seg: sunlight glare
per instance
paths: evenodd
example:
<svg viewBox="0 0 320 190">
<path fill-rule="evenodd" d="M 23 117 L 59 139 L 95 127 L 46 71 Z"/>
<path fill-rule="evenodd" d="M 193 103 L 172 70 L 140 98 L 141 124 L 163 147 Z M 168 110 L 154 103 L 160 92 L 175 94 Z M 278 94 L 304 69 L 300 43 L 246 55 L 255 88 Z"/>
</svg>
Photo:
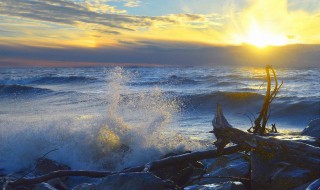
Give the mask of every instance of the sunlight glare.
<svg viewBox="0 0 320 190">
<path fill-rule="evenodd" d="M 279 46 L 286 45 L 288 42 L 287 36 L 279 34 L 275 34 L 267 30 L 263 29 L 256 24 L 251 24 L 251 26 L 247 33 L 243 42 L 249 44 L 253 45 L 257 47 L 262 48 L 268 46 Z"/>
</svg>

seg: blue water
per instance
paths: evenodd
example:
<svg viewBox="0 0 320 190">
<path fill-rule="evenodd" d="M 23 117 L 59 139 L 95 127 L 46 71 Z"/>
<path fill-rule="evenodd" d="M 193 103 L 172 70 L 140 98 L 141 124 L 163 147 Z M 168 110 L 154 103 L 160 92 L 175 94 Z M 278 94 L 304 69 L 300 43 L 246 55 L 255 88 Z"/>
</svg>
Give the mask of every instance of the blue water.
<svg viewBox="0 0 320 190">
<path fill-rule="evenodd" d="M 251 124 L 248 116 L 252 118 L 257 115 L 262 104 L 266 88 L 265 73 L 264 68 L 236 68 L 224 67 L 196 68 L 192 67 L 186 68 L 149 68 L 129 67 L 125 68 L 111 67 L 95 67 L 91 68 L 0 68 L 0 170 L 13 171 L 30 167 L 36 158 L 53 149 L 59 148 L 47 156 L 69 165 L 75 169 L 103 169 L 111 167 L 119 168 L 139 164 L 155 158 L 164 153 L 178 149 L 199 149 L 208 147 L 214 138 L 210 133 L 206 133 L 212 129 L 211 124 L 217 102 L 221 104 L 228 120 L 233 126 L 244 129 L 249 128 Z M 280 130 L 302 130 L 310 120 L 320 116 L 320 68 L 294 69 L 283 69 L 277 69 L 278 79 L 284 83 L 276 99 L 272 104 L 269 124 L 275 123 Z M 131 151 L 121 154 L 116 151 L 120 144 L 128 145 Z"/>
</svg>

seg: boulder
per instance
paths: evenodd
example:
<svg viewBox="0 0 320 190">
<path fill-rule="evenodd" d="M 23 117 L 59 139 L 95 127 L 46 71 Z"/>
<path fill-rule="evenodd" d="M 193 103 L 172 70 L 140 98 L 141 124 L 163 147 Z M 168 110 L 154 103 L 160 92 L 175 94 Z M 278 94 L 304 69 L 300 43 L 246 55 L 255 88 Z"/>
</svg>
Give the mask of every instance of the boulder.
<svg viewBox="0 0 320 190">
<path fill-rule="evenodd" d="M 0 169 L 0 177 L 6 176 L 7 174 L 6 170 L 1 168 Z"/>
<path fill-rule="evenodd" d="M 320 188 L 320 178 L 318 179 L 314 180 L 316 181 L 309 182 L 305 184 L 293 189 L 294 190 L 319 190 Z"/>
<path fill-rule="evenodd" d="M 214 159 L 206 160 L 207 164 L 207 174 L 203 176 L 209 178 L 204 178 L 200 180 L 198 184 L 203 184 L 201 185 L 215 183 L 232 181 L 232 179 L 228 178 L 214 178 L 217 177 L 231 177 L 248 178 L 250 171 L 250 167 L 249 162 L 246 158 L 246 155 L 242 153 L 237 153 L 229 155 L 224 155 Z"/>
<path fill-rule="evenodd" d="M 66 165 L 55 161 L 47 158 L 39 158 L 38 160 L 37 158 L 35 169 L 36 167 L 35 174 L 36 175 L 42 175 L 47 174 L 53 171 L 62 170 L 68 170 L 72 169 L 70 167 Z"/>
<path fill-rule="evenodd" d="M 178 163 L 169 167 L 162 168 L 152 172 L 155 175 L 160 178 L 165 180 L 168 179 L 172 181 L 179 186 L 183 186 L 193 177 L 197 177 L 201 174 L 202 174 L 204 170 L 204 166 L 201 162 L 197 161 L 193 162 L 187 163 L 184 162 L 182 163 Z M 183 154 L 190 153 L 190 151 L 185 151 L 187 152 L 179 152 L 166 154 L 163 158 L 166 158 Z"/>
<path fill-rule="evenodd" d="M 313 120 L 308 124 L 308 126 L 302 131 L 302 135 L 306 135 L 314 137 L 320 139 L 320 118 L 318 118 Z"/>
<path fill-rule="evenodd" d="M 310 170 L 303 168 L 298 167 L 293 165 L 286 161 L 285 156 L 287 155 L 280 154 L 282 153 L 277 154 L 271 158 L 261 153 L 256 152 L 252 152 L 251 157 L 251 181 L 252 179 L 251 185 L 252 189 L 266 190 L 273 189 L 279 189 L 286 190 L 293 189 L 313 180 L 315 176 Z"/>
<path fill-rule="evenodd" d="M 85 183 L 78 185 L 77 186 L 72 189 L 74 190 L 96 190 L 97 189 L 95 184 Z"/>
<path fill-rule="evenodd" d="M 93 184 L 82 184 L 77 186 L 72 190 L 151 190 L 149 189 L 156 190 L 167 190 L 174 189 L 174 185 L 167 183 L 163 181 L 159 178 L 150 173 L 121 173 L 123 174 L 119 174 L 106 177 Z"/>
<path fill-rule="evenodd" d="M 320 178 L 314 181 L 309 185 L 308 186 L 306 189 L 307 190 L 319 190 L 320 188 Z"/>
<path fill-rule="evenodd" d="M 202 185 L 197 185 L 185 187 L 184 190 L 246 190 L 245 186 L 240 182 L 236 181 L 228 181 L 230 182 L 218 183 Z"/>
<path fill-rule="evenodd" d="M 50 185 L 51 184 L 45 183 L 39 183 L 41 184 L 37 184 L 34 189 L 35 190 L 58 190 Z"/>
</svg>

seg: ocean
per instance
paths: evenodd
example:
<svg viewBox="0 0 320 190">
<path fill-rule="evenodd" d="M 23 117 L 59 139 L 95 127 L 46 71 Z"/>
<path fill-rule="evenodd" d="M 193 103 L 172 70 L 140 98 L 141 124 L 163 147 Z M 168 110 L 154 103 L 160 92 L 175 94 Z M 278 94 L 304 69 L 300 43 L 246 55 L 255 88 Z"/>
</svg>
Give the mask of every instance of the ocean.
<svg viewBox="0 0 320 190">
<path fill-rule="evenodd" d="M 251 125 L 251 121 L 261 109 L 266 88 L 265 68 L 222 67 L 84 67 L 82 68 L 0 68 L 0 173 L 15 172 L 33 167 L 36 159 L 50 152 L 46 157 L 68 165 L 73 169 L 79 169 L 114 170 L 137 165 L 157 158 L 166 153 L 174 151 L 197 150 L 211 148 L 215 137 L 209 132 L 212 128 L 211 124 L 217 103 L 221 104 L 226 117 L 233 126 L 242 129 L 248 129 Z M 305 128 L 310 120 L 320 117 L 320 68 L 276 68 L 279 81 L 284 81 L 277 97 L 271 105 L 271 114 L 269 120 L 269 125 L 274 122 L 280 131 L 300 131 Z"/>
</svg>

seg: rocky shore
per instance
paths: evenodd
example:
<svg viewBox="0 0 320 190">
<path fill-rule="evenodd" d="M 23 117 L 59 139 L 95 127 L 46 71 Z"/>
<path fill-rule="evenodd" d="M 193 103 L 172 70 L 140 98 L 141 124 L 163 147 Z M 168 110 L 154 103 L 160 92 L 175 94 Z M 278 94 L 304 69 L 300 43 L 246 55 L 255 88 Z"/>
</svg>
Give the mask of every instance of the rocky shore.
<svg viewBox="0 0 320 190">
<path fill-rule="evenodd" d="M 312 190 L 316 190 L 320 188 L 320 165 L 315 165 L 313 172 L 308 168 L 304 168 L 302 164 L 296 165 L 283 161 L 282 157 L 265 158 L 254 152 L 248 152 L 242 151 L 209 159 L 205 159 L 197 161 L 185 161 L 152 171 L 132 172 L 121 172 L 101 178 L 77 177 L 59 177 L 31 185 L 22 185 L 14 188 L 10 187 L 10 182 L 18 180 L 21 178 L 31 178 L 62 170 L 73 170 L 68 166 L 46 158 L 41 158 L 35 161 L 35 169 L 26 175 L 26 171 L 12 174 L 7 174 L 0 170 L 1 180 L 1 186 L 5 189 L 63 190 L 69 189 L 78 190 L 167 190 L 171 189 L 200 190 L 222 190 L 279 189 L 284 190 L 288 189 L 301 190 L 305 189 Z M 277 133 L 274 137 L 283 141 L 293 141 L 308 144 L 317 150 L 320 146 L 320 119 L 314 119 L 301 133 L 287 134 Z M 171 158 L 183 154 L 191 154 L 189 153 L 172 153 L 164 156 L 164 158 Z M 319 161 L 320 157 L 313 157 L 314 160 Z"/>
</svg>

